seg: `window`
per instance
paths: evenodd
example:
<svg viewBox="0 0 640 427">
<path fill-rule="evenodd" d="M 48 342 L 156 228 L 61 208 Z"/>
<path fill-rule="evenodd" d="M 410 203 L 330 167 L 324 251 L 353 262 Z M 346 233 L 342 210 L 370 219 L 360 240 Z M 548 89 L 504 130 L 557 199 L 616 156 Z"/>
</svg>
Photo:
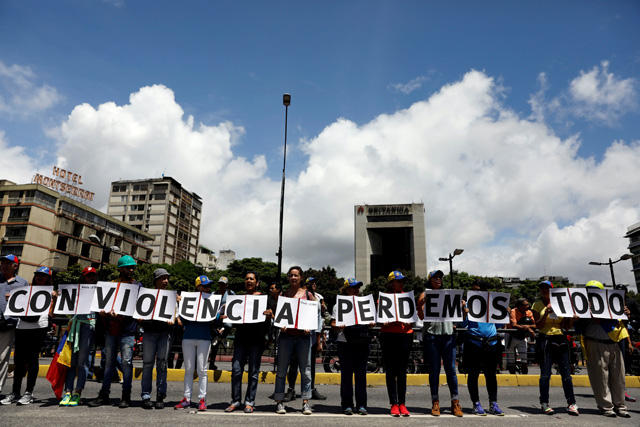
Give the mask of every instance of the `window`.
<svg viewBox="0 0 640 427">
<path fill-rule="evenodd" d="M 0 252 L 0 256 L 3 256 L 11 254 L 21 257 L 22 256 L 23 246 L 21 245 L 14 245 L 2 244 Z"/>
<path fill-rule="evenodd" d="M 62 251 L 66 252 L 67 250 L 68 237 L 66 236 L 59 235 L 57 240 L 57 244 L 56 249 Z"/>
<path fill-rule="evenodd" d="M 6 230 L 6 234 L 5 235 L 8 239 L 9 241 L 14 240 L 14 241 L 18 240 L 24 240 L 26 233 L 27 228 L 26 226 L 22 226 L 14 227 L 8 226 Z"/>
<path fill-rule="evenodd" d="M 150 200 L 165 200 L 166 198 L 166 194 L 164 193 L 158 193 L 154 194 L 151 194 L 150 196 Z"/>
<path fill-rule="evenodd" d="M 113 185 L 112 190 L 112 192 L 126 192 L 127 190 L 127 185 Z"/>
<path fill-rule="evenodd" d="M 130 211 L 143 211 L 145 207 L 145 205 L 144 204 L 141 204 L 137 205 L 130 205 L 129 208 Z"/>
<path fill-rule="evenodd" d="M 8 221 L 28 221 L 30 213 L 31 208 L 29 207 L 24 208 L 20 207 L 11 207 L 10 210 L 9 214 Z"/>
<path fill-rule="evenodd" d="M 91 244 L 86 242 L 82 244 L 81 252 L 81 256 L 85 257 L 89 257 L 90 252 Z"/>
<path fill-rule="evenodd" d="M 4 207 L 0 207 L 0 222 L 3 222 L 4 212 Z M 1 203 L 1 199 L 0 197 L 0 201 Z"/>
<path fill-rule="evenodd" d="M 148 187 L 148 185 L 146 184 L 134 184 L 133 187 L 133 191 L 147 191 Z"/>
<path fill-rule="evenodd" d="M 146 194 L 142 194 L 140 195 L 132 195 L 131 200 L 134 201 L 145 201 L 146 199 Z"/>
<path fill-rule="evenodd" d="M 82 237 L 82 234 L 84 226 L 82 224 L 78 223 L 74 223 L 73 236 L 78 237 Z"/>
<path fill-rule="evenodd" d="M 142 221 L 143 219 L 143 215 L 129 215 L 129 221 Z"/>
<path fill-rule="evenodd" d="M 128 198 L 128 196 L 126 195 L 122 196 L 120 196 L 120 202 L 127 202 Z"/>
</svg>

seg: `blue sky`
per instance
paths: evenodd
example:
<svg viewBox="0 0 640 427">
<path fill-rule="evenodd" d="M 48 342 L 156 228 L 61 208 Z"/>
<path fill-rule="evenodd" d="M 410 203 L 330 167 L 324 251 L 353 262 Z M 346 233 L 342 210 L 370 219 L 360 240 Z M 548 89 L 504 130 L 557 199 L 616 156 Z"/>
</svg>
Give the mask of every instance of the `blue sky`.
<svg viewBox="0 0 640 427">
<path fill-rule="evenodd" d="M 636 2 L 433 2 L 403 1 L 247 2 L 81 1 L 1 1 L 0 11 L 0 144 L 22 151 L 27 181 L 35 169 L 48 172 L 52 164 L 65 164 L 71 169 L 95 170 L 85 159 L 99 152 L 104 164 L 111 162 L 109 180 L 164 171 L 209 198 L 211 208 L 202 243 L 215 247 L 229 246 L 241 255 L 271 258 L 281 171 L 284 118 L 281 94 L 290 92 L 288 171 L 292 184 L 289 245 L 311 266 L 335 265 L 343 275 L 353 274 L 352 211 L 353 204 L 435 200 L 442 204 L 427 218 L 429 266 L 439 267 L 437 257 L 464 243 L 476 252 L 460 265 L 475 273 L 535 276 L 541 270 L 587 278 L 581 259 L 558 264 L 556 256 L 542 257 L 551 248 L 536 246 L 554 225 L 567 238 L 581 228 L 581 219 L 600 230 L 615 230 L 608 243 L 590 253 L 602 259 L 624 253 L 626 227 L 640 220 L 637 192 L 617 190 L 622 182 L 599 182 L 602 188 L 583 188 L 580 167 L 621 170 L 623 165 L 606 165 L 606 154 L 617 140 L 623 144 L 621 158 L 638 155 L 638 77 L 640 73 L 640 5 Z M 227 140 L 212 138 L 212 164 L 202 164 L 198 149 L 210 150 L 205 143 L 179 163 L 169 150 L 181 148 L 175 131 L 156 135 L 169 151 L 132 171 L 121 162 L 128 151 L 140 157 L 153 148 L 152 140 L 128 139 L 122 110 L 107 112 L 101 105 L 132 106 L 130 97 L 146 87 L 155 89 L 139 105 L 136 127 L 158 130 L 153 111 L 184 111 L 163 120 L 187 128 L 185 138 L 207 139 L 208 131 L 230 130 Z M 380 171 L 385 165 L 370 164 L 357 174 L 374 189 L 339 195 L 322 194 L 333 187 L 327 182 L 354 162 L 332 138 L 347 144 L 370 143 L 381 153 L 393 148 L 383 159 L 421 157 L 426 170 L 416 172 L 412 182 L 424 182 L 407 192 L 404 180 Z M 521 188 L 494 200 L 532 211 L 506 220 L 494 211 L 468 230 L 456 226 L 466 212 L 504 190 L 504 182 L 540 183 L 534 200 L 519 200 Z M 507 142 L 530 138 L 537 155 L 499 160 L 506 150 L 486 139 L 456 129 L 458 111 L 477 115 L 465 123 L 490 122 L 487 134 Z M 254 202 L 261 220 L 248 222 L 248 236 L 261 235 L 252 246 L 243 233 L 229 233 L 220 206 L 233 204 L 240 208 Z M 477 176 L 463 176 L 467 163 L 459 161 L 474 152 L 469 144 L 479 149 L 476 159 L 482 167 L 504 166 L 490 173 L 502 177 L 468 193 Z M 546 193 L 554 193 L 553 183 L 508 169 L 509 161 L 520 170 L 559 175 L 570 185 L 551 202 L 552 215 L 537 213 Z M 429 117 L 414 116 L 411 110 L 426 103 L 435 108 L 438 93 L 449 99 L 442 104 L 448 120 L 427 129 L 416 130 L 441 111 L 429 109 Z M 491 105 L 481 110 L 460 108 L 487 96 Z M 308 207 L 318 211 L 315 226 L 303 228 Z M 109 186 L 95 178 L 92 190 L 106 198 Z M 446 124 L 454 128 L 451 134 L 430 140 Z M 196 164 L 212 171 L 199 176 L 187 171 Z M 380 193 L 376 179 L 386 179 L 388 194 Z M 118 141 L 103 139 L 107 128 L 120 136 Z M 415 142 L 409 147 L 393 147 L 402 138 Z M 602 235 L 587 227 L 582 233 L 600 239 Z M 452 219 L 449 205 L 459 206 L 460 214 Z M 603 218 L 618 212 L 615 226 Z M 309 237 L 311 244 L 303 245 L 296 233 Z M 87 129 L 88 117 L 102 125 Z M 437 162 L 442 174 L 434 174 L 431 162 Z M 591 200 L 591 192 L 611 193 Z M 417 148 L 422 140 L 428 147 L 427 153 Z M 225 191 L 202 186 L 203 180 Z M 461 137 L 466 145 L 451 149 Z M 274 230 L 262 231 L 275 219 Z M 548 141 L 550 153 L 539 150 Z M 536 258 L 531 266 L 519 260 Z M 631 169 L 624 182 L 634 181 Z M 452 194 L 434 196 L 436 189 Z M 365 150 L 350 153 L 361 158 Z M 334 217 L 339 200 L 341 214 Z M 415 126 L 402 127 L 410 119 Z"/>
</svg>

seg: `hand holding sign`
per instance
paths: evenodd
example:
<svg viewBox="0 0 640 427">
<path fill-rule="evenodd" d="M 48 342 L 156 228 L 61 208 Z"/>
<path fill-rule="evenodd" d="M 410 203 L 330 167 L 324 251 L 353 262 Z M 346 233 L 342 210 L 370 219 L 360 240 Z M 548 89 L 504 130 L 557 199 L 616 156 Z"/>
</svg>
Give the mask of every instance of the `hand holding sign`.
<svg viewBox="0 0 640 427">
<path fill-rule="evenodd" d="M 274 323 L 274 326 L 282 328 L 292 328 L 300 330 L 316 330 L 318 327 L 318 311 L 319 303 L 316 301 L 311 301 L 285 297 L 281 296 L 278 301 Z"/>
<path fill-rule="evenodd" d="M 509 293 L 505 293 L 481 291 L 467 291 L 467 299 L 466 306 L 469 311 L 467 315 L 469 320 L 484 323 L 509 323 L 509 313 L 508 306 L 510 295 Z"/>
<path fill-rule="evenodd" d="M 4 316 L 12 316 L 16 317 L 41 315 L 49 310 L 52 300 L 53 286 L 22 286 L 11 289 L 5 311 Z"/>
<path fill-rule="evenodd" d="M 418 320 L 413 291 L 402 293 L 379 293 L 378 310 L 378 322 L 383 323 L 400 321 L 398 322 L 414 323 Z"/>
<path fill-rule="evenodd" d="M 350 326 L 354 325 L 376 323 L 376 309 L 373 295 L 363 296 L 348 296 L 338 295 L 336 302 L 336 326 Z"/>
<path fill-rule="evenodd" d="M 140 288 L 133 317 L 137 319 L 148 320 L 154 320 L 168 322 L 173 322 L 175 317 L 176 307 L 177 304 L 176 291 Z"/>
<path fill-rule="evenodd" d="M 230 324 L 257 323 L 263 322 L 267 319 L 265 313 L 267 305 L 267 295 L 228 295 L 227 297 L 225 313 Z"/>
<path fill-rule="evenodd" d="M 59 295 L 54 310 L 54 314 L 59 315 L 74 315 L 78 314 L 83 315 L 90 314 L 92 303 L 94 298 L 97 285 L 93 284 L 69 284 L 65 285 L 59 285 Z"/>
</svg>

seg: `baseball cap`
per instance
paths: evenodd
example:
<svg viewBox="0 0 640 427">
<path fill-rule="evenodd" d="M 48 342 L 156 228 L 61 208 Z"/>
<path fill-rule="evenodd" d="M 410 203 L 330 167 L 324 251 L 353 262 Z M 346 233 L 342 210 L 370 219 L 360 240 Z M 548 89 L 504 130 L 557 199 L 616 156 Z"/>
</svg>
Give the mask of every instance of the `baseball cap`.
<svg viewBox="0 0 640 427">
<path fill-rule="evenodd" d="M 163 276 L 171 276 L 167 271 L 167 270 L 163 268 L 159 268 L 153 271 L 153 279 L 154 281 Z"/>
<path fill-rule="evenodd" d="M 17 256 L 12 254 L 10 254 L 0 257 L 0 260 L 8 260 L 13 262 L 17 264 L 19 264 L 19 260 Z"/>
<path fill-rule="evenodd" d="M 196 278 L 195 283 L 196 289 L 199 285 L 200 286 L 210 287 L 212 282 L 207 276 L 203 275 Z"/>
<path fill-rule="evenodd" d="M 553 284 L 549 281 L 543 281 L 539 283 L 539 287 L 543 287 L 546 286 L 550 288 L 554 288 Z"/>
<path fill-rule="evenodd" d="M 427 276 L 427 280 L 431 280 L 430 279 L 438 274 L 442 277 L 444 276 L 444 273 L 440 270 L 434 270 L 430 272 L 429 272 Z"/>
<path fill-rule="evenodd" d="M 604 287 L 602 283 L 598 281 L 594 280 L 592 280 L 586 283 L 586 287 L 596 287 L 600 289 L 604 289 Z"/>
<path fill-rule="evenodd" d="M 310 277 L 306 279 L 305 283 L 309 283 L 317 281 L 317 278 L 311 277 Z"/>
<path fill-rule="evenodd" d="M 44 266 L 40 266 L 42 267 L 38 267 L 35 273 L 36 274 L 38 274 L 51 275 L 51 271 L 48 267 Z"/>
<path fill-rule="evenodd" d="M 388 276 L 388 281 L 390 282 L 394 280 L 402 280 L 406 278 L 400 271 L 392 271 Z"/>
<path fill-rule="evenodd" d="M 354 278 L 349 278 L 345 280 L 344 284 L 343 289 L 350 287 L 358 287 L 363 285 L 363 283 L 359 281 L 358 281 Z"/>
<path fill-rule="evenodd" d="M 84 276 L 85 276 L 89 274 L 97 274 L 97 270 L 93 267 L 86 267 L 82 270 L 81 275 Z"/>
<path fill-rule="evenodd" d="M 228 284 L 228 278 L 224 276 L 222 276 L 218 281 L 218 283 L 223 283 Z"/>
</svg>

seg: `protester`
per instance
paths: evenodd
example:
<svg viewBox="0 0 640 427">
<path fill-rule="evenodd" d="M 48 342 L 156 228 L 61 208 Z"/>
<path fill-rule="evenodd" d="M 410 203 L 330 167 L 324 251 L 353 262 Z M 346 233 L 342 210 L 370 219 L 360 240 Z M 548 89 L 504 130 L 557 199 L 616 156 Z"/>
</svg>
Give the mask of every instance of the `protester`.
<svg viewBox="0 0 640 427">
<path fill-rule="evenodd" d="M 286 414 L 286 410 L 283 402 L 285 395 L 285 385 L 287 370 L 290 364 L 291 358 L 294 352 L 297 356 L 300 367 L 302 396 L 303 401 L 302 412 L 305 415 L 311 415 L 312 411 L 308 401 L 311 397 L 311 349 L 312 343 L 310 330 L 305 330 L 283 327 L 278 338 L 277 372 L 274 395 L 274 399 L 277 402 L 276 413 L 281 414 Z M 301 287 L 302 273 L 301 267 L 295 266 L 290 268 L 287 274 L 289 279 L 290 288 L 282 294 L 284 297 L 315 301 L 315 299 L 309 291 Z"/>
<path fill-rule="evenodd" d="M 141 322 L 143 330 L 143 369 L 141 385 L 141 391 L 142 405 L 144 409 L 164 409 L 164 402 L 167 392 L 167 360 L 173 325 L 174 321 L 145 320 Z M 161 290 L 165 290 L 169 284 L 170 275 L 164 268 L 159 268 L 153 271 L 153 284 L 155 289 Z M 156 390 L 157 394 L 155 403 L 151 401 L 151 396 L 154 362 L 156 367 Z"/>
<path fill-rule="evenodd" d="M 229 325 L 223 322 L 223 321 L 219 314 L 214 321 L 213 337 L 209 359 L 209 363 L 212 370 L 217 370 L 218 368 L 215 363 L 220 345 L 222 340 L 225 340 L 231 329 Z M 213 293 L 216 295 L 222 295 L 221 306 L 221 311 L 223 311 L 226 303 L 227 295 L 235 295 L 234 291 L 228 289 L 228 278 L 224 276 L 221 276 L 218 282 L 218 289 Z"/>
<path fill-rule="evenodd" d="M 528 300 L 524 298 L 519 298 L 516 303 L 516 307 L 510 311 L 510 321 L 509 328 L 518 330 L 510 335 L 509 343 L 507 347 L 507 367 L 510 373 L 516 373 L 516 365 L 520 364 L 521 374 L 528 374 L 528 357 L 527 337 L 535 338 L 535 324 Z M 516 351 L 518 355 L 516 358 Z"/>
<path fill-rule="evenodd" d="M 11 352 L 15 338 L 15 331 L 18 320 L 16 317 L 4 316 L 8 298 L 11 290 L 18 287 L 29 285 L 26 279 L 16 275 L 19 265 L 19 258 L 13 254 L 9 254 L 4 256 L 0 257 L 0 393 L 3 388 L 7 377 Z"/>
<path fill-rule="evenodd" d="M 565 331 L 571 328 L 573 319 L 559 317 L 554 313 L 550 303 L 550 290 L 554 285 L 549 281 L 543 281 L 539 285 L 541 300 L 534 303 L 532 310 L 539 333 L 536 344 L 536 356 L 539 360 L 541 373 L 539 383 L 541 409 L 548 415 L 552 415 L 556 412 L 549 406 L 549 390 L 552 367 L 555 362 L 561 375 L 564 394 L 568 404 L 567 410 L 570 415 L 580 415 L 574 394 L 569 357 L 569 347 Z"/>
<path fill-rule="evenodd" d="M 584 351 L 587 362 L 587 368 L 590 384 L 593 391 L 597 406 L 601 414 L 608 417 L 621 417 L 626 418 L 630 417 L 625 404 L 625 374 L 623 353 L 619 344 L 629 337 L 627 329 L 619 319 L 608 319 L 593 318 L 589 319 L 582 319 L 576 322 L 576 332 L 582 334 Z M 591 287 L 605 289 L 601 282 L 593 280 L 586 284 L 587 288 Z M 626 350 L 633 353 L 633 348 L 628 340 Z M 624 311 L 627 316 L 631 313 L 625 305 Z"/>
<path fill-rule="evenodd" d="M 234 352 L 232 362 L 232 398 L 231 403 L 224 412 L 232 412 L 241 407 L 242 391 L 242 378 L 245 366 L 248 361 L 248 381 L 244 404 L 244 413 L 250 413 L 254 411 L 262 354 L 264 350 L 266 338 L 270 324 L 271 311 L 266 310 L 267 317 L 265 321 L 256 323 L 235 324 Z M 245 274 L 245 285 L 246 295 L 263 295 L 259 290 L 259 276 L 257 272 L 250 271 Z"/>
<path fill-rule="evenodd" d="M 631 332 L 640 330 L 640 309 L 634 298 L 629 295 L 627 286 L 618 284 L 617 289 L 624 291 L 625 303 L 629 311 L 628 319 L 625 323 L 629 332 L 629 337 L 621 341 L 620 342 L 621 350 L 624 356 L 625 368 L 625 375 L 632 375 L 632 360 L 633 352 L 628 352 L 627 349 L 629 345 L 633 346 L 633 340 L 631 336 Z M 625 400 L 631 402 L 636 402 L 637 398 L 630 396 L 625 390 Z"/>
<path fill-rule="evenodd" d="M 406 381 L 408 361 L 413 341 L 413 331 L 411 323 L 397 321 L 384 323 L 380 330 L 380 343 L 381 343 L 387 390 L 391 407 L 390 412 L 392 416 L 410 416 L 410 413 L 406 407 Z M 388 276 L 387 292 L 392 293 L 403 293 L 405 276 L 399 271 L 393 271 Z"/>
<path fill-rule="evenodd" d="M 197 370 L 199 386 L 198 400 L 199 398 L 198 411 L 207 411 L 206 399 L 207 391 L 207 364 L 211 347 L 212 334 L 211 331 L 211 322 L 199 322 L 189 321 L 181 317 L 177 320 L 184 325 L 184 330 L 182 344 L 184 359 L 185 372 L 184 379 L 184 397 L 175 407 L 175 409 L 183 409 L 191 407 L 191 399 L 194 377 L 194 370 Z M 202 275 L 195 280 L 196 290 L 204 294 L 210 294 L 212 281 L 206 276 Z"/>
<path fill-rule="evenodd" d="M 28 405 L 34 401 L 33 392 L 39 370 L 39 357 L 49 326 L 49 321 L 53 308 L 53 303 L 49 310 L 40 315 L 30 316 L 21 316 L 16 327 L 14 358 L 14 372 L 12 393 L 0 402 L 4 405 L 13 403 L 17 401 L 18 405 Z M 52 286 L 51 271 L 48 267 L 37 267 L 31 286 Z M 22 381 L 26 373 L 27 381 L 25 393 L 19 399 Z"/>
<path fill-rule="evenodd" d="M 74 407 L 80 404 L 81 396 L 85 386 L 89 371 L 90 363 L 89 354 L 94 344 L 94 336 L 96 320 L 95 313 L 74 315 L 71 319 L 67 327 L 68 333 L 67 342 L 71 343 L 73 349 L 71 359 L 71 363 L 66 373 L 64 394 L 58 405 Z M 79 284 L 97 284 L 97 272 L 95 268 L 91 267 L 87 267 L 82 270 Z M 74 393 L 74 381 L 76 377 L 77 370 L 77 381 Z"/>
<path fill-rule="evenodd" d="M 131 396 L 133 372 L 133 350 L 138 323 L 130 316 L 118 315 L 113 310 L 109 312 L 101 311 L 100 316 L 105 326 L 106 332 L 104 352 L 106 357 L 106 366 L 101 389 L 97 398 L 89 403 L 90 408 L 110 404 L 110 389 L 113 376 L 118 374 L 116 365 L 118 353 L 121 357 L 123 375 L 122 394 L 119 407 L 123 409 L 129 407 L 131 403 Z M 133 257 L 126 255 L 119 259 L 117 265 L 119 272 L 119 278 L 113 282 L 121 284 L 134 284 L 141 288 L 141 283 L 134 280 L 134 275 L 137 265 Z"/>
<path fill-rule="evenodd" d="M 459 402 L 458 383 L 455 366 L 456 356 L 456 349 L 455 328 L 453 322 L 447 321 L 425 321 L 423 328 L 423 339 L 425 359 L 429 360 L 429 380 L 432 403 L 431 415 L 439 417 L 441 412 L 438 392 L 441 364 L 443 364 L 451 397 L 451 413 L 457 417 L 462 417 L 463 413 Z M 443 289 L 443 273 L 440 269 L 429 272 L 427 279 L 427 288 L 435 290 Z M 417 312 L 420 319 L 424 319 L 425 293 L 422 293 L 418 300 Z"/>
<path fill-rule="evenodd" d="M 497 404 L 497 391 L 498 387 L 496 373 L 496 368 L 499 358 L 498 334 L 495 323 L 487 323 L 468 320 L 468 308 L 463 300 L 464 314 L 464 320 L 461 326 L 467 328 L 465 336 L 463 355 L 469 393 L 473 406 L 472 411 L 474 415 L 487 416 L 480 402 L 478 387 L 478 380 L 481 370 L 484 374 L 487 390 L 489 397 L 489 405 L 488 412 L 493 415 L 504 416 L 503 412 Z M 488 285 L 484 279 L 476 279 L 470 290 L 479 291 L 487 291 Z"/>
<path fill-rule="evenodd" d="M 360 415 L 367 415 L 367 365 L 370 349 L 371 335 L 369 330 L 375 323 L 368 325 L 336 326 L 337 303 L 334 307 L 331 324 L 332 328 L 339 331 L 337 339 L 337 349 L 340 362 L 340 393 L 342 410 L 346 416 L 354 414 L 353 395 L 353 381 L 355 377 L 355 400 L 357 411 Z M 358 296 L 362 283 L 353 278 L 347 278 L 341 291 L 342 295 L 353 296 Z"/>
</svg>

